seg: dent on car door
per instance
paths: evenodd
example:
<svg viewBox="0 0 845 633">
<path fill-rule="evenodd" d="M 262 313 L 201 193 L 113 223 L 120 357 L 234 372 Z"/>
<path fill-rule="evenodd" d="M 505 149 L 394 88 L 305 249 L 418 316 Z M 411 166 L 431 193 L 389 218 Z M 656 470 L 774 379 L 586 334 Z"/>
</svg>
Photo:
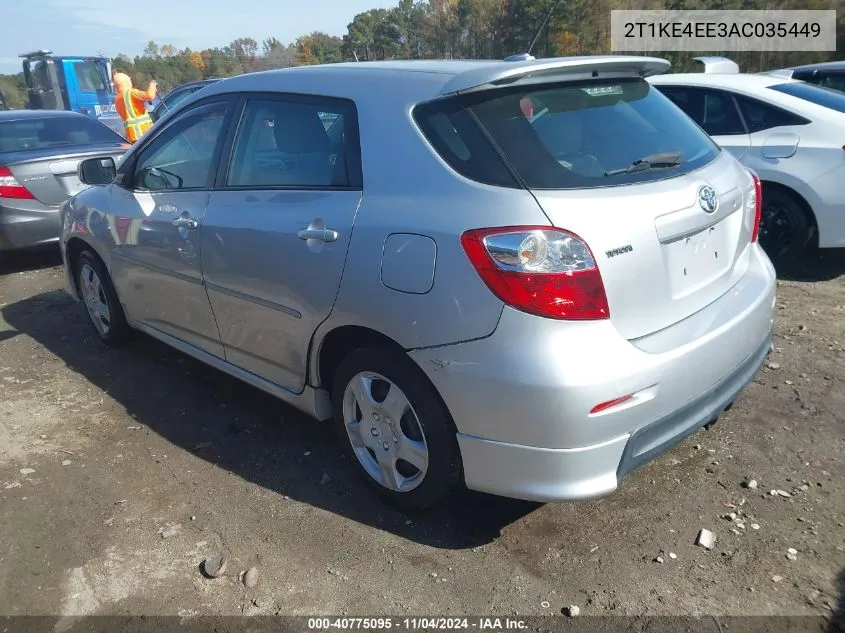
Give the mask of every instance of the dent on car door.
<svg viewBox="0 0 845 633">
<path fill-rule="evenodd" d="M 732 95 L 726 91 L 676 86 L 668 87 L 661 86 L 660 90 L 698 124 L 717 144 L 733 153 L 738 159 L 742 159 L 750 148 L 750 140 Z"/>
<path fill-rule="evenodd" d="M 121 176 L 120 211 L 114 214 L 116 242 L 113 252 L 114 279 L 130 319 L 221 357 L 223 353 L 216 325 L 202 281 L 199 231 L 233 107 L 228 100 L 222 100 L 196 106 L 177 117 L 141 148 Z"/>
<path fill-rule="evenodd" d="M 318 325 L 327 318 L 333 306 L 343 270 L 354 219 L 362 194 L 357 118 L 353 103 L 343 100 L 288 96 L 272 97 L 256 96 L 245 100 L 228 170 L 221 169 L 219 186 L 211 195 L 201 233 L 204 277 L 228 361 L 295 393 L 304 389 L 309 342 Z"/>
</svg>

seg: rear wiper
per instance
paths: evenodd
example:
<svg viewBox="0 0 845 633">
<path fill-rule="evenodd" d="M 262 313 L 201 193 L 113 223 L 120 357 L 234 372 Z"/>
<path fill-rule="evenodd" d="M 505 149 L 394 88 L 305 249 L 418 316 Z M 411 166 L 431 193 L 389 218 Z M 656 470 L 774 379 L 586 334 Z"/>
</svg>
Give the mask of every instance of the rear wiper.
<svg viewBox="0 0 845 633">
<path fill-rule="evenodd" d="M 665 152 L 644 157 L 635 161 L 628 167 L 616 169 L 605 172 L 604 176 L 609 176 L 621 174 L 626 174 L 653 169 L 669 168 L 677 166 L 683 161 L 683 155 L 679 152 Z"/>
</svg>

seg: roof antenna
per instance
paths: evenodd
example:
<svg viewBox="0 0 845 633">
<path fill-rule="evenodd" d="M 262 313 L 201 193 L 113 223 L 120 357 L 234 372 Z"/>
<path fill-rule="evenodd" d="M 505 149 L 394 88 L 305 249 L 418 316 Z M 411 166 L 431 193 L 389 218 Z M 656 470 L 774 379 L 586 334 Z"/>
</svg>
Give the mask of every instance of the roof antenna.
<svg viewBox="0 0 845 633">
<path fill-rule="evenodd" d="M 555 0 L 547 13 L 529 46 L 526 52 L 509 56 L 505 58 L 505 61 L 533 61 L 536 59 L 531 53 L 544 28 L 545 28 L 554 10 L 560 2 L 560 0 Z"/>
</svg>

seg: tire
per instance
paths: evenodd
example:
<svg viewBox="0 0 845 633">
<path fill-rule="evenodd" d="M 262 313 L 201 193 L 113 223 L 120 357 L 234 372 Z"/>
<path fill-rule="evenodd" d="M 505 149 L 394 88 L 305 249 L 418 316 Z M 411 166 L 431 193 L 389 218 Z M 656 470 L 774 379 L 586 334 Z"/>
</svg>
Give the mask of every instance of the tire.
<svg viewBox="0 0 845 633">
<path fill-rule="evenodd" d="M 462 465 L 454 423 L 448 410 L 437 392 L 419 368 L 401 351 L 387 347 L 373 347 L 355 350 L 341 362 L 335 374 L 332 391 L 333 414 L 340 441 L 365 482 L 388 504 L 405 512 L 418 512 L 443 503 L 462 487 Z M 392 466 L 392 475 L 385 475 Z"/>
<path fill-rule="evenodd" d="M 100 340 L 109 347 L 117 347 L 124 343 L 131 333 L 121 304 L 114 289 L 110 276 L 101 260 L 91 250 L 84 250 L 79 254 L 75 271 L 78 290 L 89 322 Z"/>
<path fill-rule="evenodd" d="M 763 203 L 759 242 L 777 269 L 783 270 L 795 265 L 804 253 L 811 236 L 811 222 L 804 208 L 795 196 L 780 188 L 766 187 L 763 193 Z"/>
</svg>

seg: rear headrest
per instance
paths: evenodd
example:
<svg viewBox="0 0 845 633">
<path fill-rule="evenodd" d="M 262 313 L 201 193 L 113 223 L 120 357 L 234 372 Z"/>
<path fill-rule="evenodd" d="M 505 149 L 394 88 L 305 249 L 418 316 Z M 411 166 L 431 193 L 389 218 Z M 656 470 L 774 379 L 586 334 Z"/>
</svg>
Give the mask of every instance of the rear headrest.
<svg viewBox="0 0 845 633">
<path fill-rule="evenodd" d="M 274 128 L 274 133 L 278 150 L 291 154 L 326 153 L 330 152 L 330 142 L 324 126 L 312 105 L 290 103 L 279 106 L 275 111 Z"/>
</svg>

